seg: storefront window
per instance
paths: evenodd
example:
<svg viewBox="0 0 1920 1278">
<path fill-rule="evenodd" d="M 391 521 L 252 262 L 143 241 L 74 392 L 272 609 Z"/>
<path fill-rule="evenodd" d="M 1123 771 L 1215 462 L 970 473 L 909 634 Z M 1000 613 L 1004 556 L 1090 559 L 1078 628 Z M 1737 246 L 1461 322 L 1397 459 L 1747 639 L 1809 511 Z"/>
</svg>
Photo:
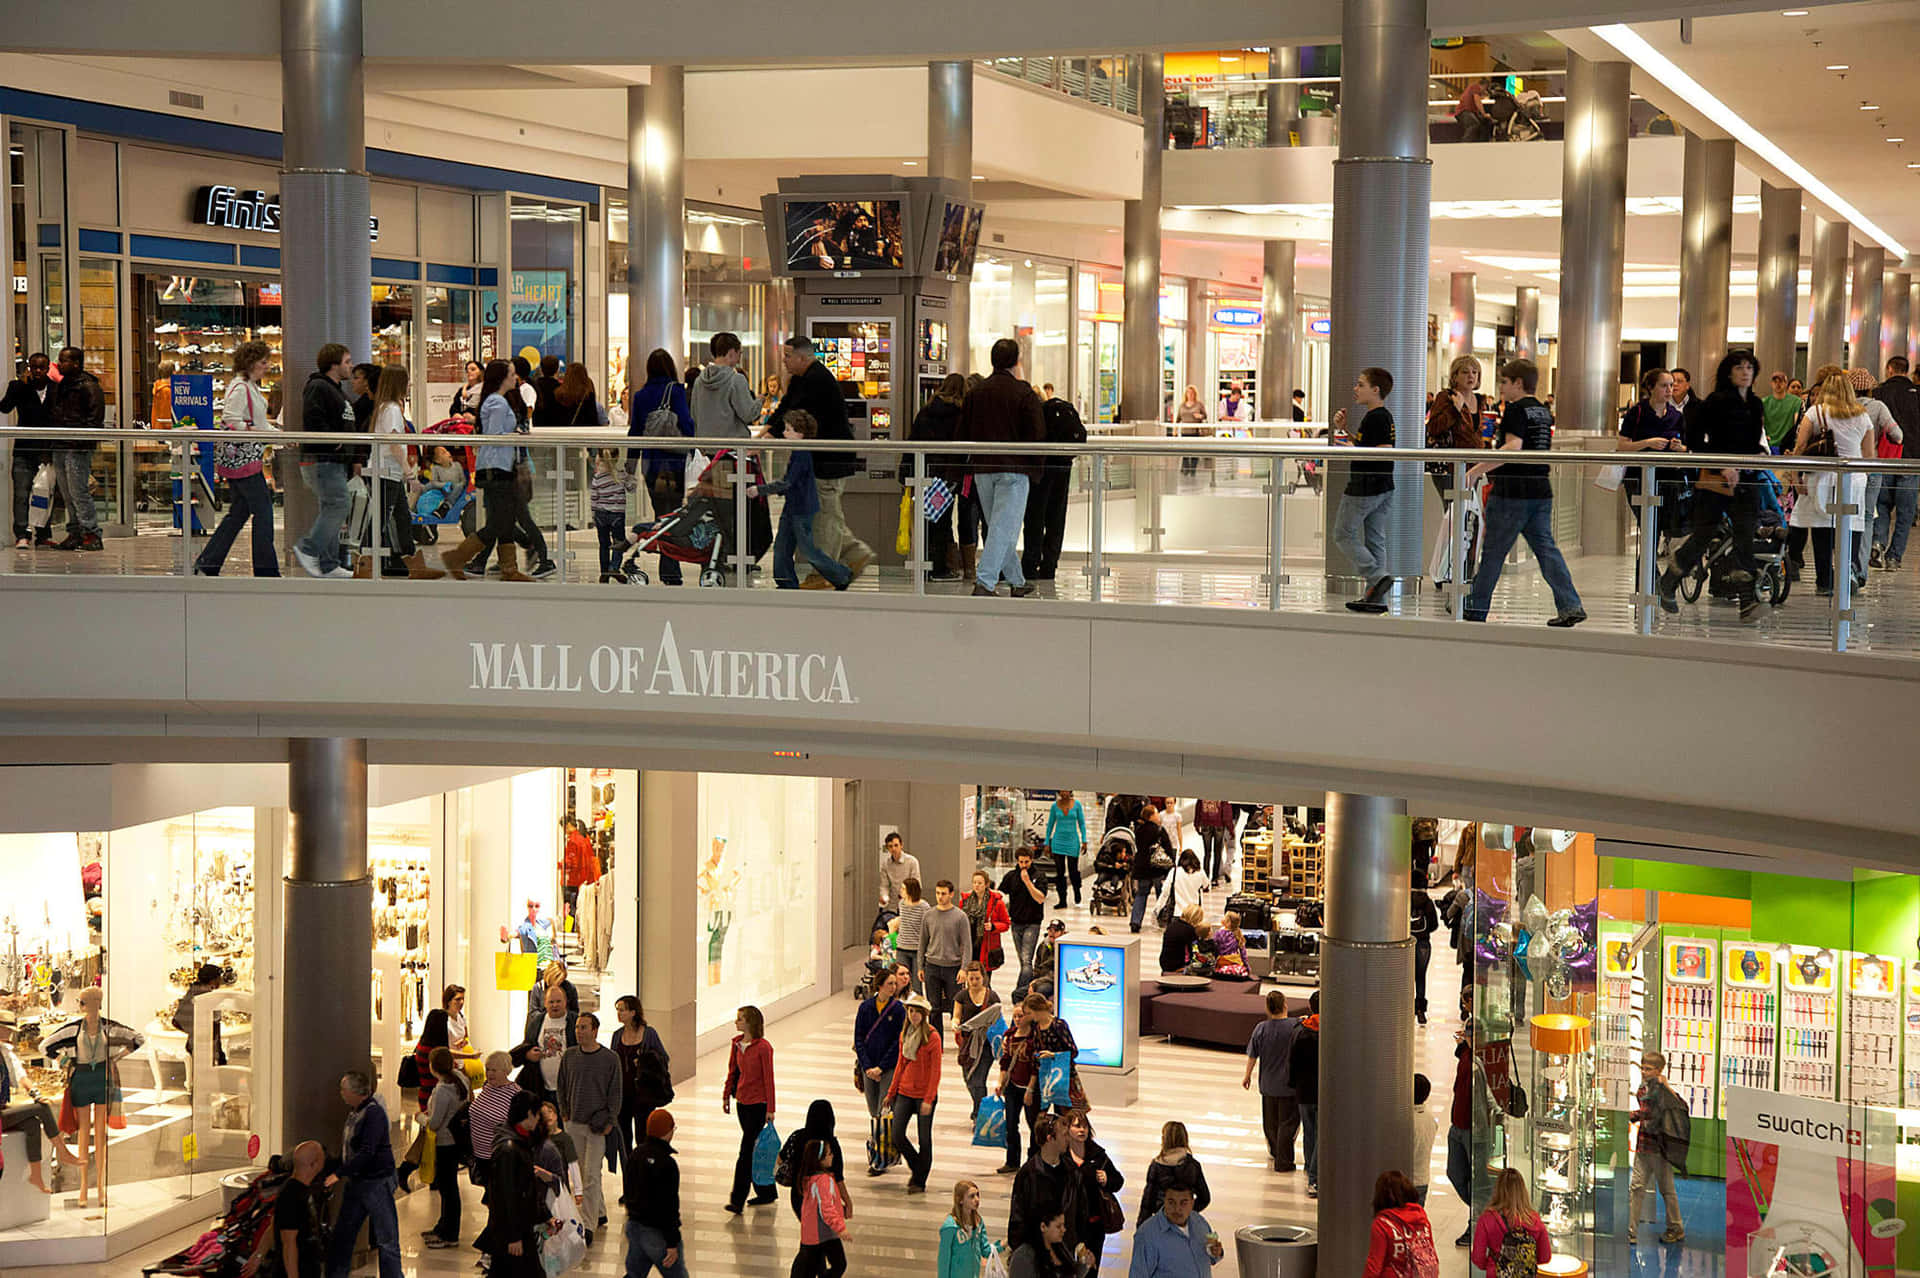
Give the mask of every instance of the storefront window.
<svg viewBox="0 0 1920 1278">
<path fill-rule="evenodd" d="M 587 972 L 598 974 L 606 971 L 613 941 L 617 905 L 613 877 L 616 843 L 616 773 L 610 769 L 562 769 L 563 817 L 573 826 L 562 834 L 560 853 L 560 894 L 568 912 L 564 930 L 574 935 L 576 942 L 570 962 Z"/>
<path fill-rule="evenodd" d="M 1059 397 L 1071 398 L 1071 362 L 1068 346 L 1068 265 L 1029 258 L 981 254 L 970 282 L 970 363 L 964 371 L 987 371 L 990 367 L 989 353 L 993 342 L 1002 337 L 1016 337 L 1022 344 L 1028 379 L 1036 388 L 1051 383 Z"/>
<path fill-rule="evenodd" d="M 694 940 L 700 958 L 696 1030 L 702 1034 L 731 1024 L 738 1005 L 767 1006 L 815 985 L 820 978 L 818 946 L 820 818 L 819 782 L 813 779 L 701 773 L 698 780 L 699 869 L 697 879 L 701 925 Z"/>
<path fill-rule="evenodd" d="M 576 344 L 574 328 L 584 209 L 578 205 L 515 197 L 510 212 L 512 232 L 511 329 L 509 356 L 523 356 L 536 366 L 544 355 L 554 355 L 564 361 L 572 357 Z"/>
<path fill-rule="evenodd" d="M 412 363 L 412 338 L 414 315 L 414 286 L 391 284 L 375 284 L 372 289 L 371 350 L 367 360 L 377 366 L 396 365 L 410 368 Z"/>
<path fill-rule="evenodd" d="M 450 410 L 453 397 L 466 383 L 466 362 L 471 359 L 484 359 L 486 355 L 476 353 L 474 314 L 475 300 L 474 289 L 436 286 L 426 288 L 426 389 L 427 415 L 431 423 L 444 420 Z"/>
</svg>

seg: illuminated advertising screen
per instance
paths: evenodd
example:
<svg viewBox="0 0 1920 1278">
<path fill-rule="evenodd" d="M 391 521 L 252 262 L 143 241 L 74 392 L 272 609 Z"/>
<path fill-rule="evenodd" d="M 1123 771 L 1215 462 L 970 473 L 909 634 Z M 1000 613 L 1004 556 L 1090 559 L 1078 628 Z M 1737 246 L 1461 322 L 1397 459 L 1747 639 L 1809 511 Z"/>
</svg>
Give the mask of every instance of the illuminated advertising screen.
<svg viewBox="0 0 1920 1278">
<path fill-rule="evenodd" d="M 903 272 L 907 270 L 903 199 L 789 200 L 784 205 L 784 247 L 787 269 L 795 273 L 878 272 Z"/>
<path fill-rule="evenodd" d="M 1124 946 L 1093 943 L 1063 942 L 1057 948 L 1056 1002 L 1058 1014 L 1068 1021 L 1078 1048 L 1078 1065 L 1122 1068 L 1126 1066 L 1125 1008 L 1132 995 Z"/>
</svg>

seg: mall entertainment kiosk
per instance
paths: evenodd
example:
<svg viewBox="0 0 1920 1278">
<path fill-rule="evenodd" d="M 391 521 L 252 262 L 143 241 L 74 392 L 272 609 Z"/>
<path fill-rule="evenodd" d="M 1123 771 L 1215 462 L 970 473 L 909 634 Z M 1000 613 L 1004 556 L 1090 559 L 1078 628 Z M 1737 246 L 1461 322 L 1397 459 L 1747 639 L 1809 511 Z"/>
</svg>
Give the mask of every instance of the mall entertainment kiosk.
<svg viewBox="0 0 1920 1278">
<path fill-rule="evenodd" d="M 967 334 L 953 332 L 949 317 L 956 289 L 966 289 L 978 246 L 985 208 L 964 198 L 956 184 L 941 179 L 843 175 L 781 178 L 778 191 L 763 198 L 773 273 L 794 280 L 795 332 L 813 339 L 817 356 L 840 381 L 855 439 L 906 439 L 912 419 L 950 370 L 966 371 Z M 848 525 L 887 564 L 903 562 L 895 548 L 903 464 L 896 458 L 875 456 L 847 483 L 844 504 Z"/>
</svg>

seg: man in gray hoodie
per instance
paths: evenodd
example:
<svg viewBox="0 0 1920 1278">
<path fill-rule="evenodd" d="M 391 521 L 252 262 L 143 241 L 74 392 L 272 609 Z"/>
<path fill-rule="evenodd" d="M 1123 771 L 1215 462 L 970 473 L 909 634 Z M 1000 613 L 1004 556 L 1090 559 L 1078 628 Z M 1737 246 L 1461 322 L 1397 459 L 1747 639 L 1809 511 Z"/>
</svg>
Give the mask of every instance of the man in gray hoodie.
<svg viewBox="0 0 1920 1278">
<path fill-rule="evenodd" d="M 741 339 L 733 332 L 718 332 L 710 340 L 711 362 L 703 369 L 693 385 L 690 404 L 698 436 L 748 438 L 759 416 L 759 403 L 746 377 L 739 369 L 743 354 Z"/>
</svg>

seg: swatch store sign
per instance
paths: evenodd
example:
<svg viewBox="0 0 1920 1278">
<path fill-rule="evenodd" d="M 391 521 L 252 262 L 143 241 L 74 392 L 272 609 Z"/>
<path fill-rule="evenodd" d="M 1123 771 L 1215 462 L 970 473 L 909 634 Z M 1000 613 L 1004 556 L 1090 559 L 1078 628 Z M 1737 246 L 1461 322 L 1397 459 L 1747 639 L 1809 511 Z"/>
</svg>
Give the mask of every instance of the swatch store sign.
<svg viewBox="0 0 1920 1278">
<path fill-rule="evenodd" d="M 191 219 L 194 224 L 226 229 L 278 234 L 281 229 L 281 207 L 279 194 L 269 195 L 261 190 L 241 191 L 231 185 L 201 186 L 194 195 Z M 379 219 L 373 215 L 368 217 L 370 241 L 379 240 Z"/>
</svg>

